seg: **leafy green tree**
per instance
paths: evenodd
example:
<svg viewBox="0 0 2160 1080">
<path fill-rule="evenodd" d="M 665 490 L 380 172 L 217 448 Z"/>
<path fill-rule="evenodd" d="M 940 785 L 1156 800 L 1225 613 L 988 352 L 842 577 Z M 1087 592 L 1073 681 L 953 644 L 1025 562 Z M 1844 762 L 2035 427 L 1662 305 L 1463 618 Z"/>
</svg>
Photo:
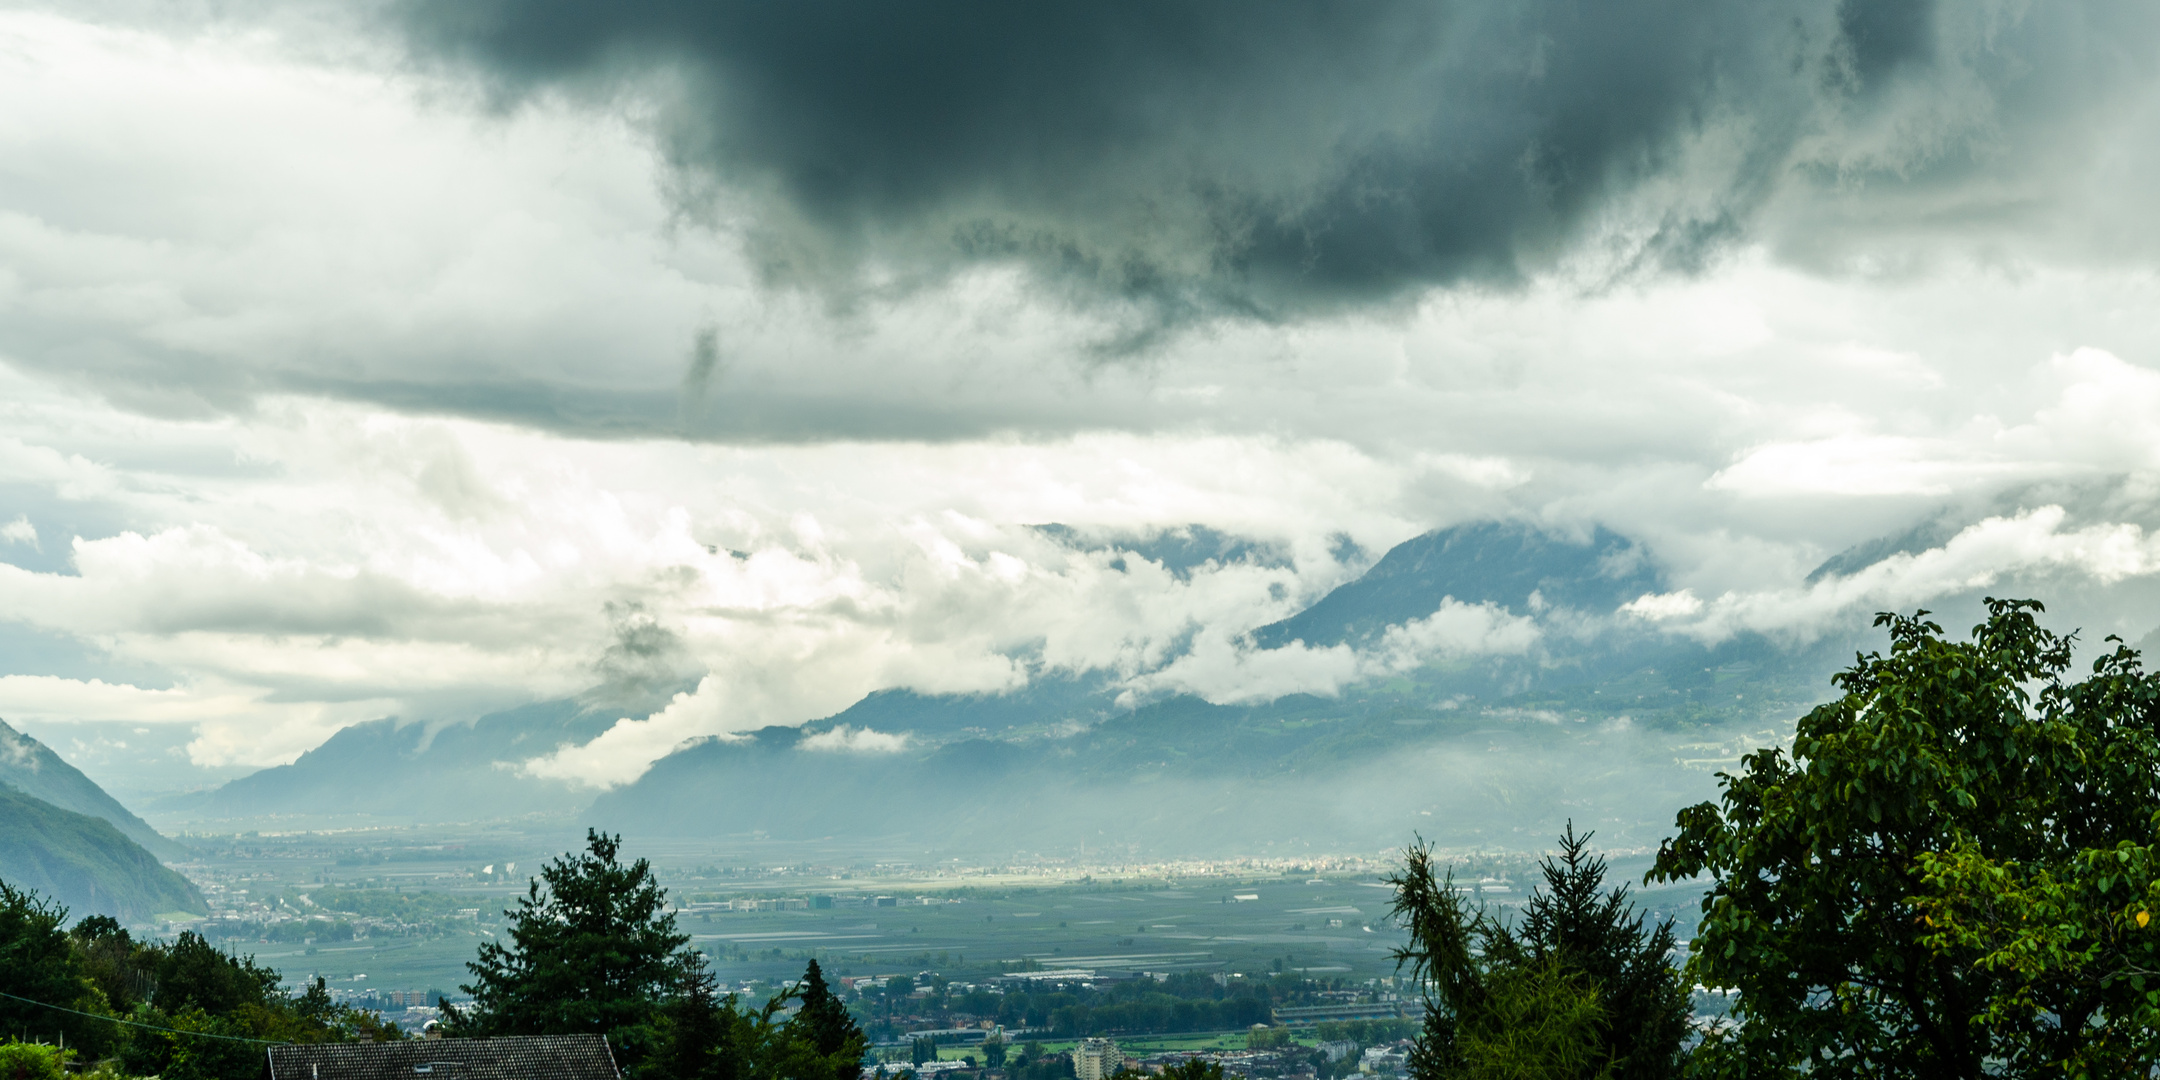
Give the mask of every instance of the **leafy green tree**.
<svg viewBox="0 0 2160 1080">
<path fill-rule="evenodd" d="M 214 1015 L 229 1014 L 249 1005 L 262 1005 L 278 993 L 279 973 L 256 965 L 251 957 L 243 958 L 224 953 L 194 931 L 183 931 L 156 963 L 156 988 L 150 1001 L 159 1009 L 170 1013 L 193 1007 Z"/>
<path fill-rule="evenodd" d="M 10 1040 L 0 1044 L 0 1080 L 64 1080 L 65 1066 L 72 1054 L 56 1046 Z"/>
<path fill-rule="evenodd" d="M 1940 954 L 1978 957 L 1973 966 L 2003 977 L 2005 992 L 1996 994 L 1979 1020 L 2004 1047 L 2018 1045 L 2021 1031 L 2047 1016 L 2046 999 L 2066 982 L 2107 995 L 2117 1013 L 2103 1013 L 2060 1058 L 2036 1060 L 2040 1071 L 2051 1075 L 2130 1076 L 2150 1073 L 2160 1061 L 2160 928 L 2153 913 L 2160 910 L 2160 845 L 2123 840 L 2116 847 L 2080 851 L 2066 864 L 2022 864 L 1985 858 L 1969 843 L 1921 857 L 1922 892 L 1914 901 L 1928 930 L 1922 942 Z M 2007 1055 L 2034 1063 L 2037 1055 L 2019 1050 Z"/>
<path fill-rule="evenodd" d="M 93 915 L 78 922 L 69 932 L 69 941 L 77 970 L 90 980 L 112 1009 L 123 1014 L 149 1000 L 157 985 L 157 954 L 137 944 L 125 928 L 108 915 Z"/>
<path fill-rule="evenodd" d="M 138 1012 L 139 1018 L 174 1030 L 167 1032 L 140 1031 L 123 1059 L 131 1074 L 156 1076 L 164 1080 L 253 1080 L 263 1069 L 263 1046 L 245 1040 L 256 1036 L 252 1029 L 239 1021 L 191 1006 L 176 1013 Z"/>
<path fill-rule="evenodd" d="M 983 1047 L 985 1064 L 992 1069 L 1003 1068 L 1006 1058 L 1007 1044 L 1003 1036 L 993 1034 L 984 1040 Z"/>
<path fill-rule="evenodd" d="M 86 984 L 75 965 L 70 940 L 61 928 L 66 919 L 66 909 L 39 896 L 35 891 L 19 890 L 0 880 L 0 987 L 13 997 L 0 998 L 0 1032 L 29 1034 L 58 1040 L 62 1037 L 77 1045 L 106 1034 L 109 1024 L 72 1015 L 16 999 L 23 998 L 45 1005 L 76 1009 L 95 1002 L 94 989 Z"/>
<path fill-rule="evenodd" d="M 1693 1054 L 1704 1075 L 1807 1074 L 1814 1077 L 2072 1075 L 2092 1046 L 2132 1047 L 2151 1001 L 2123 964 L 2139 953 L 2116 944 L 2150 892 L 2150 878 L 2126 881 L 2089 852 L 2115 852 L 2126 838 L 2149 837 L 2160 802 L 2160 687 L 2126 647 L 2099 658 L 2084 682 L 2066 682 L 2074 642 L 2038 627 L 2039 603 L 1990 599 L 1987 618 L 1960 642 L 1925 617 L 1878 616 L 1891 638 L 1889 655 L 1866 654 L 1833 680 L 1844 693 L 1799 721 L 1790 757 L 1773 748 L 1746 757 L 1739 772 L 1721 775 L 1721 799 L 1681 811 L 1678 835 L 1665 843 L 1651 876 L 1665 880 L 1712 879 L 1687 969 L 1694 981 L 1737 989 L 1736 1026 Z M 2027 916 L 2052 913 L 2065 902 L 2091 905 L 2053 945 L 2014 932 Z M 2125 1075 L 2142 1075 L 2150 1058 L 2133 1057 Z"/>
<path fill-rule="evenodd" d="M 587 851 L 551 860 L 508 916 L 510 945 L 483 942 L 476 960 L 467 964 L 476 981 L 462 987 L 475 998 L 469 1013 L 448 1012 L 453 1030 L 465 1036 L 600 1033 L 622 1048 L 637 1043 L 682 974 L 687 934 L 677 931 L 674 916 L 665 911 L 665 896 L 645 859 L 626 866 L 619 862 L 620 838 L 588 830 Z"/>
<path fill-rule="evenodd" d="M 1589 835 L 1577 836 L 1570 825 L 1561 839 L 1561 854 L 1540 863 L 1545 885 L 1527 903 L 1520 926 L 1509 928 L 1455 888 L 1451 871 L 1437 875 L 1428 845 L 1418 843 L 1406 851 L 1403 870 L 1389 880 L 1396 888 L 1393 910 L 1411 938 L 1395 955 L 1416 979 L 1430 979 L 1424 1028 L 1413 1048 L 1408 1067 L 1419 1080 L 1461 1077 L 1667 1077 L 1677 1072 L 1689 1008 L 1686 990 L 1665 958 L 1673 943 L 1670 922 L 1653 925 L 1629 903 L 1625 887 L 1604 888 L 1605 862 L 1588 852 Z"/>
</svg>

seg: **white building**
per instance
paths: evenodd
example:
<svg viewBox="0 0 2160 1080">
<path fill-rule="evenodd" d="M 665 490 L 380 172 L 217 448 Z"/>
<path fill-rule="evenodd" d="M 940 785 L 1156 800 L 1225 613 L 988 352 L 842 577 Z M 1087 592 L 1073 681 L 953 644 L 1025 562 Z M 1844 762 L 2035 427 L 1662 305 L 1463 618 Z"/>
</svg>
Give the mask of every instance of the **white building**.
<svg viewBox="0 0 2160 1080">
<path fill-rule="evenodd" d="M 1076 1080 L 1105 1080 L 1117 1072 L 1124 1062 L 1124 1056 L 1115 1043 L 1103 1038 L 1090 1038 L 1083 1040 L 1072 1052 Z"/>
</svg>

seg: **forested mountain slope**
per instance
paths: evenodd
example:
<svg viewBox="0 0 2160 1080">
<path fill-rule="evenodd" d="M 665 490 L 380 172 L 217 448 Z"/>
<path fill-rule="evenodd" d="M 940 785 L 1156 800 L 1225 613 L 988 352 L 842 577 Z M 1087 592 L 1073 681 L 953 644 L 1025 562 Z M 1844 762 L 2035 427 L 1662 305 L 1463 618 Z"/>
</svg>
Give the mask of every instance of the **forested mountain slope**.
<svg viewBox="0 0 2160 1080">
<path fill-rule="evenodd" d="M 143 921 L 166 913 L 206 914 L 208 906 L 195 886 L 105 819 L 63 809 L 18 791 L 0 789 L 0 879 L 18 889 L 32 889 L 66 906 L 74 918 L 102 913 L 128 921 Z"/>
<path fill-rule="evenodd" d="M 39 741 L 0 721 L 0 786 L 25 794 L 59 808 L 107 820 L 127 837 L 159 857 L 169 859 L 181 857 L 186 849 L 158 832 L 108 794 L 102 788 Z"/>
</svg>

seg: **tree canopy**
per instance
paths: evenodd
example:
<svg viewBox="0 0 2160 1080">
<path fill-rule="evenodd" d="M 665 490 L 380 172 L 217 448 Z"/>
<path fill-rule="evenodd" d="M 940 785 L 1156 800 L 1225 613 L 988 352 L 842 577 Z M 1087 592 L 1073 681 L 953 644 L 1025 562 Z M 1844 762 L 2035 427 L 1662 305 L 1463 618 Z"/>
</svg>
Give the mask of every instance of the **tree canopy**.
<svg viewBox="0 0 2160 1080">
<path fill-rule="evenodd" d="M 1736 1023 L 1693 1055 L 1703 1074 L 1846 1076 L 2143 1074 L 2152 1058 L 2151 933 L 2146 930 L 2154 897 L 2151 845 L 2160 798 L 2160 681 L 2142 672 L 2136 652 L 2119 646 L 2094 660 L 2089 679 L 2067 681 L 2075 641 L 2038 626 L 2039 603 L 1988 599 L 1986 619 L 1960 642 L 1925 617 L 1880 616 L 1891 650 L 1861 656 L 1833 681 L 1843 693 L 1799 721 L 1789 755 L 1772 747 L 1745 757 L 1738 773 L 1722 774 L 1720 799 L 1684 810 L 1651 875 L 1667 881 L 1707 876 L 1710 885 L 1687 970 L 1693 981 L 1737 989 Z"/>
</svg>

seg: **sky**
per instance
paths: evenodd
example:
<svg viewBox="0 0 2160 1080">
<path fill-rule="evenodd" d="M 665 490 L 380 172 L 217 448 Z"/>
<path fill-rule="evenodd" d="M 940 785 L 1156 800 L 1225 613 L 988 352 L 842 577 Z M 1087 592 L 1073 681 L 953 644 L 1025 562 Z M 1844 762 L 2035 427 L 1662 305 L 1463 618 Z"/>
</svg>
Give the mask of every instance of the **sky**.
<svg viewBox="0 0 2160 1080">
<path fill-rule="evenodd" d="M 1102 673 L 1138 695 L 1192 691 L 1219 701 L 1318 691 L 1437 650 L 1521 651 L 1520 613 L 1444 608 L 1371 658 L 1256 651 L 1244 636 L 1352 578 L 1389 546 L 1433 528 L 1499 518 L 1575 535 L 1601 526 L 1639 542 L 1672 588 L 1630 604 L 1628 616 L 1707 641 L 1749 630 L 1794 638 L 2005 583 L 2038 590 L 2087 633 L 2140 637 L 2160 623 L 2160 199 L 2160 10 L 2141 2 L 1390 3 L 475 3 L 28 3 L 0 9 L 0 717 L 151 788 L 180 788 L 290 760 L 344 725 L 385 716 L 439 723 L 569 694 L 621 703 L 616 729 L 528 764 L 596 787 L 624 783 L 684 739 L 829 716 L 875 689 L 999 693 L 1057 673 Z M 1105 546 L 1196 525 L 1251 541 L 1269 555 L 1177 573 Z M 1912 551 L 1856 574 L 1806 580 L 1851 545 L 1903 535 Z"/>
</svg>

